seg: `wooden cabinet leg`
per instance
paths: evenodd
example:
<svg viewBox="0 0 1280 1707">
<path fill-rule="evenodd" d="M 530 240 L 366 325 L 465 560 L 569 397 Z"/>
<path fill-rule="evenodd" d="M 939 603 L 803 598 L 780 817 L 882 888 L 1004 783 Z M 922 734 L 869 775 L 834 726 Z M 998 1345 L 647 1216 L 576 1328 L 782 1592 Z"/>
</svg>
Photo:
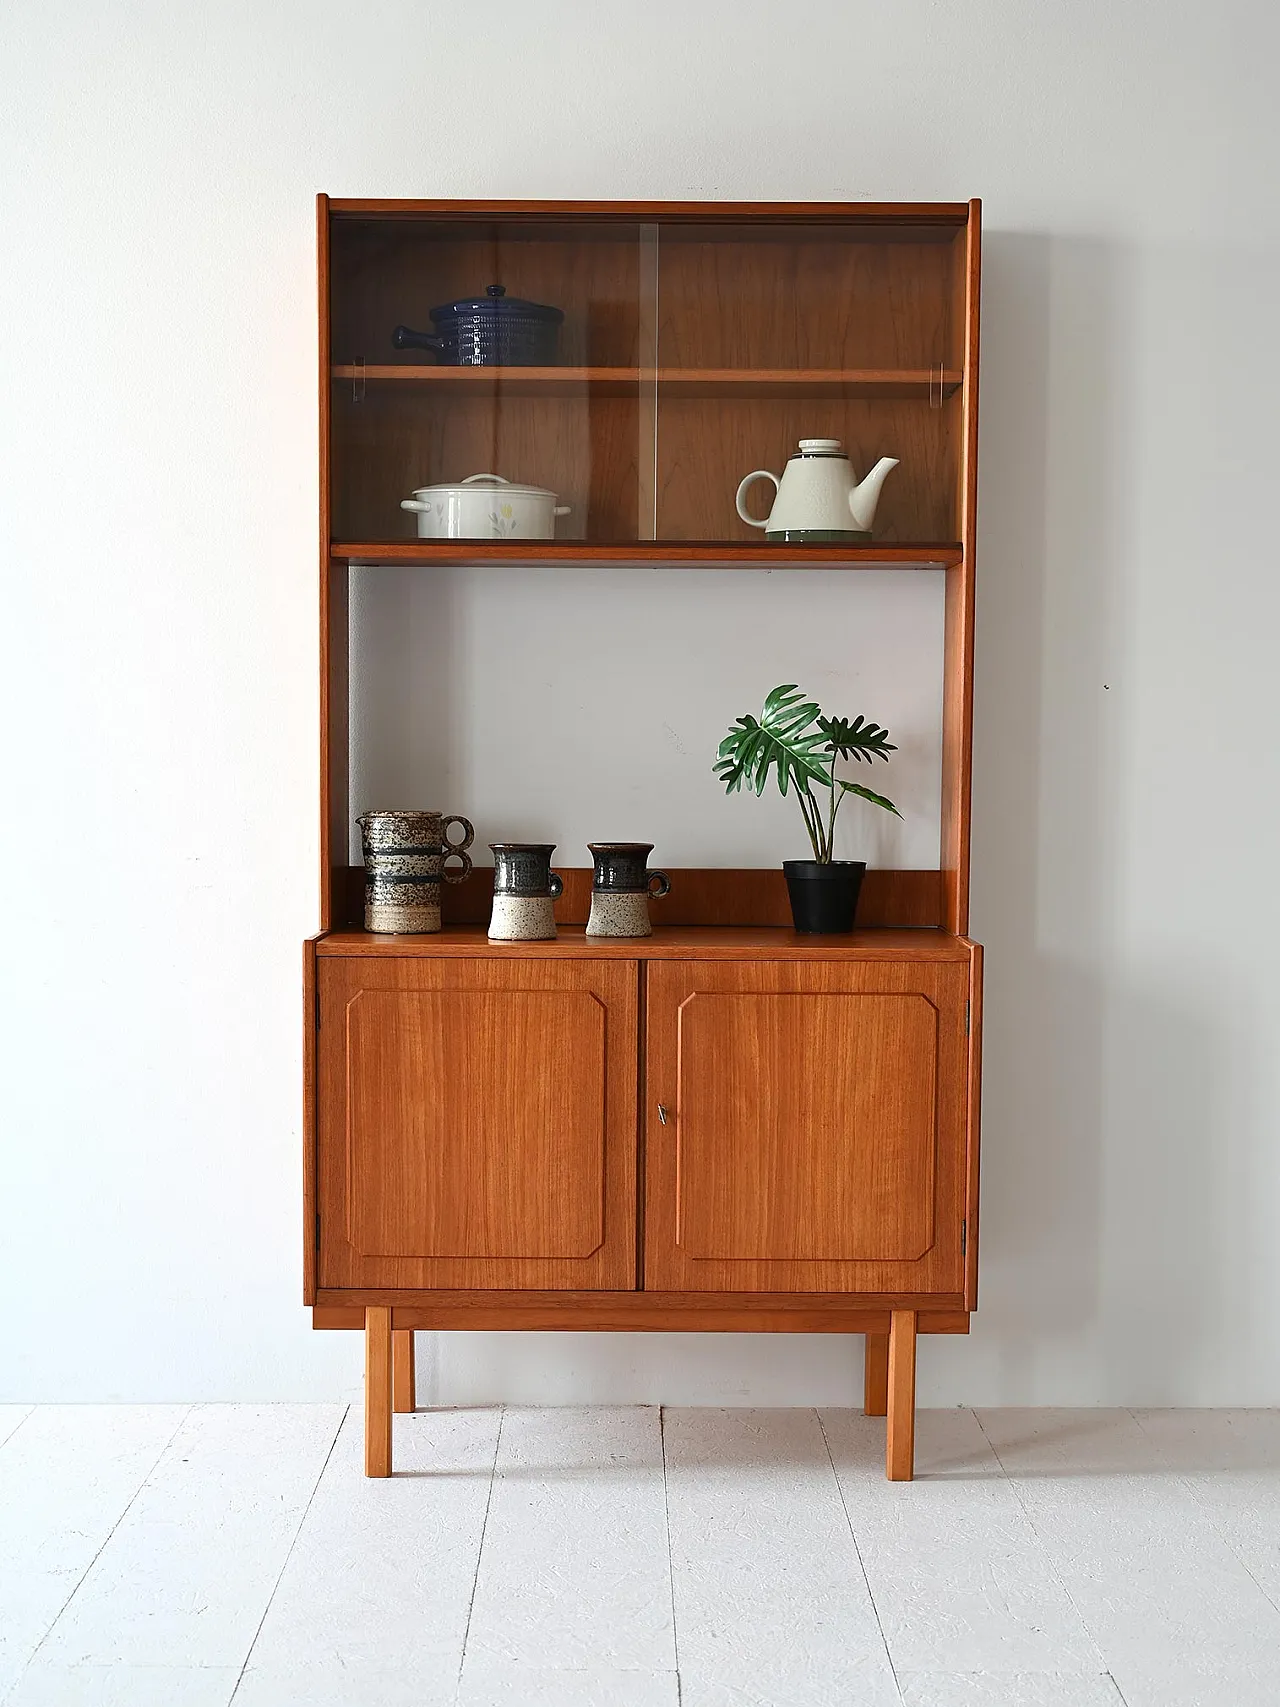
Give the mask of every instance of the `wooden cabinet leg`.
<svg viewBox="0 0 1280 1707">
<path fill-rule="evenodd" d="M 886 1475 L 892 1482 L 913 1480 L 914 1465 L 915 1386 L 917 1321 L 915 1311 L 896 1311 L 891 1312 L 891 1328 L 888 1347 L 886 1453 Z"/>
<path fill-rule="evenodd" d="M 885 1416 L 887 1411 L 889 1345 L 889 1334 L 866 1334 L 865 1339 L 864 1364 L 864 1414 L 868 1416 Z"/>
<path fill-rule="evenodd" d="M 393 1410 L 397 1413 L 411 1413 L 416 1409 L 415 1370 L 415 1334 L 411 1331 L 394 1331 L 392 1335 L 393 1347 Z"/>
<path fill-rule="evenodd" d="M 365 1372 L 365 1473 L 367 1477 L 389 1477 L 392 1470 L 392 1347 L 391 1310 L 387 1307 L 368 1307 L 366 1311 Z"/>
</svg>

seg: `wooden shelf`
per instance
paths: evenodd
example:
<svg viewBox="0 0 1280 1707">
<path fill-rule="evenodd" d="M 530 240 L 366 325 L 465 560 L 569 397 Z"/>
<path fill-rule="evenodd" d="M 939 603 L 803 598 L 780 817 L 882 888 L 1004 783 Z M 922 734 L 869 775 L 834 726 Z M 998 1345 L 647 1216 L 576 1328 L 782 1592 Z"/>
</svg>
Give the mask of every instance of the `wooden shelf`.
<svg viewBox="0 0 1280 1707">
<path fill-rule="evenodd" d="M 862 929 L 840 936 L 803 935 L 784 927 L 656 926 L 649 938 L 586 938 L 583 926 L 560 926 L 557 940 L 509 943 L 492 943 L 481 926 L 455 926 L 430 935 L 381 936 L 361 930 L 336 930 L 318 939 L 315 950 L 319 956 L 361 957 L 366 956 L 472 958 L 479 956 L 648 960 L 717 959 L 811 960 L 816 959 L 968 962 L 972 950 L 967 940 L 938 929 Z"/>
<path fill-rule="evenodd" d="M 573 541 L 414 540 L 383 542 L 335 542 L 331 547 L 331 559 L 367 565 L 428 564 L 455 566 L 519 563 L 560 565 L 665 563 L 772 570 L 789 570 L 817 567 L 863 570 L 947 568 L 960 564 L 964 553 L 959 543 L 875 543 L 863 546 L 777 546 L 737 541 L 639 541 L 632 543 Z"/>
<path fill-rule="evenodd" d="M 553 395 L 584 389 L 605 394 L 626 394 L 655 383 L 667 394 L 716 397 L 833 397 L 890 399 L 948 397 L 962 385 L 961 370 L 915 369 L 716 369 L 600 367 L 545 367 L 451 366 L 359 363 L 333 365 L 331 373 L 334 383 L 419 385 L 438 392 L 466 392 L 500 388 L 505 393 Z"/>
</svg>

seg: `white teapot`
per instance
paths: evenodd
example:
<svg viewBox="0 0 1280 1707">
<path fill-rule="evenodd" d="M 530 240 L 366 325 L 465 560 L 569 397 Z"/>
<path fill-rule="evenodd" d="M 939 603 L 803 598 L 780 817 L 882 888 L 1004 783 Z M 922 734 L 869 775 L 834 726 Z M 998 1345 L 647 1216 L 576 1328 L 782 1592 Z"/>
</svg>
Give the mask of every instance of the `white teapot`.
<svg viewBox="0 0 1280 1707">
<path fill-rule="evenodd" d="M 896 458 L 882 457 L 860 483 L 856 482 L 854 472 L 841 441 L 834 439 L 801 439 L 798 452 L 788 459 L 781 480 L 766 469 L 747 474 L 736 491 L 736 509 L 744 523 L 765 530 L 766 540 L 795 544 L 840 543 L 869 539 L 884 477 L 899 463 Z M 772 509 L 765 521 L 754 518 L 744 509 L 744 496 L 752 483 L 763 478 L 772 481 L 777 491 Z"/>
</svg>

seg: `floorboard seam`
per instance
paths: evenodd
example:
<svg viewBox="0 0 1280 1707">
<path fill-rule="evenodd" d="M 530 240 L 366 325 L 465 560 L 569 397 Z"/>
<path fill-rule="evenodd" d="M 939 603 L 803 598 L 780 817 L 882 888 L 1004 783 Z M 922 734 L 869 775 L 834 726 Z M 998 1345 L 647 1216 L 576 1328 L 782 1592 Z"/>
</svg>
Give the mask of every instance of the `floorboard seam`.
<svg viewBox="0 0 1280 1707">
<path fill-rule="evenodd" d="M 1280 1605 L 1250 1567 L 1248 1561 L 1234 1543 L 1229 1532 L 1219 1521 L 1211 1505 L 1201 1497 L 1193 1482 L 1170 1461 L 1157 1440 L 1144 1428 L 1140 1417 L 1130 1408 L 1126 1408 L 1126 1413 L 1153 1447 L 1159 1458 L 1177 1478 L 1198 1510 L 1202 1512 L 1224 1545 L 1272 1607 L 1280 1613 Z"/>
<path fill-rule="evenodd" d="M 1067 1600 L 1075 1613 L 1118 1692 L 1123 1696 L 1110 1672 L 1110 1660 L 1090 1622 L 1085 1616 L 1063 1573 L 1058 1567 L 1056 1553 L 1051 1541 L 1039 1528 L 1014 1479 L 1003 1462 L 997 1448 L 986 1431 L 977 1408 L 973 1408 L 971 1412 L 984 1439 L 1021 1510 L 1031 1531 L 1044 1549 L 1046 1559 L 1062 1589 Z"/>
<path fill-rule="evenodd" d="M 499 1411 L 499 1425 L 496 1434 L 485 1507 L 476 1554 L 476 1562 L 460 1653 L 456 1694 L 460 1692 L 476 1598 L 496 1474 L 496 1468 L 505 1421 L 506 1409 L 505 1404 Z"/>
<path fill-rule="evenodd" d="M 36 1408 L 34 1405 L 28 1407 L 13 1428 L 0 1444 L 0 1450 L 7 1446 L 20 1431 L 22 1427 L 35 1413 Z"/>
<path fill-rule="evenodd" d="M 348 1404 L 340 1417 L 296 1529 L 266 1601 L 263 1611 L 247 1649 L 228 1703 L 230 1707 L 246 1674 L 252 1654 L 293 1553 L 300 1537 L 308 1515 L 350 1412 Z"/>
<path fill-rule="evenodd" d="M 99 1546 L 77 1579 L 22 1668 L 5 1697 L 6 1702 L 16 1692 L 26 1674 L 91 1572 L 94 1566 L 134 1504 L 150 1482 L 181 1428 L 196 1408 L 193 1404 L 185 1407 L 174 1428 Z"/>
<path fill-rule="evenodd" d="M 902 1691 L 895 1663 L 886 1638 L 880 1613 L 857 1538 L 839 1474 L 836 1468 L 820 1409 L 815 1408 L 814 1412 L 830 1465 L 837 1493 L 846 1521 L 876 1621 L 897 1694 L 903 1700 Z"/>
<path fill-rule="evenodd" d="M 674 1566 L 672 1554 L 667 1459 L 665 1437 L 665 1406 L 660 1404 L 658 1409 L 663 1472 L 664 1524 L 667 1548 L 668 1574 L 672 1620 L 673 1654 L 675 1668 L 677 1695 L 677 1707 L 681 1707 L 682 1697 L 682 1687 L 679 1654 L 679 1643 L 674 1584 Z"/>
</svg>

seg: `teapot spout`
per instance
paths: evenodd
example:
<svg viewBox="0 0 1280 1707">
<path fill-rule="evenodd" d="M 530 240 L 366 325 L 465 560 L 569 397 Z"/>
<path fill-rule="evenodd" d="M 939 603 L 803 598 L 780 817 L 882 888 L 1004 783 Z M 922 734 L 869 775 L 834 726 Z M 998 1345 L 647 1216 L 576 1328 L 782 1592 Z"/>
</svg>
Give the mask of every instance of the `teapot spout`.
<svg viewBox="0 0 1280 1707">
<path fill-rule="evenodd" d="M 898 459 L 883 456 L 858 485 L 851 490 L 848 497 L 849 508 L 857 530 L 870 533 L 872 530 L 874 518 L 884 479 L 890 471 L 898 465 Z"/>
</svg>

